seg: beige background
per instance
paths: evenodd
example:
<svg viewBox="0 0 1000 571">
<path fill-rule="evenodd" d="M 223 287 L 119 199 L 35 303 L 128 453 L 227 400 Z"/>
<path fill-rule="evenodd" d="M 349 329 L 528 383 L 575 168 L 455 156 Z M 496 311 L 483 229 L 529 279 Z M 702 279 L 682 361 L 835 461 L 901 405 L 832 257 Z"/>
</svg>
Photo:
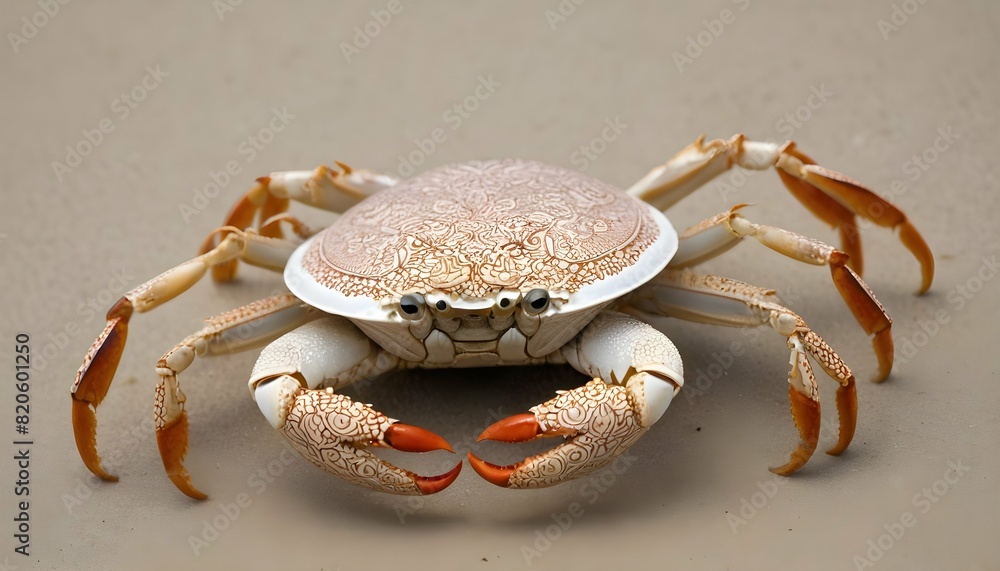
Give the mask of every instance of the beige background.
<svg viewBox="0 0 1000 571">
<path fill-rule="evenodd" d="M 583 3 L 559 2 L 408 3 L 348 62 L 343 49 L 389 2 L 292 4 L 245 0 L 220 18 L 213 3 L 72 2 L 47 19 L 36 2 L 2 3 L 2 30 L 21 35 L 25 17 L 46 22 L 27 42 L 1 49 L 3 157 L 0 257 L 3 269 L 0 434 L 13 436 L 12 342 L 16 331 L 30 332 L 33 355 L 31 558 L 13 554 L 12 445 L 1 454 L 0 561 L 24 569 L 86 568 L 513 569 L 527 566 L 524 548 L 540 549 L 532 568 L 850 569 L 908 511 L 917 522 L 874 563 L 876 569 L 1000 569 L 997 391 L 1000 285 L 987 261 L 998 252 L 997 110 L 1000 9 L 992 2 L 787 2 Z M 290 456 L 248 397 L 244 383 L 255 356 L 249 354 L 197 363 L 185 377 L 193 435 L 187 466 L 211 499 L 196 503 L 177 492 L 163 475 L 149 421 L 155 360 L 207 316 L 280 288 L 278 276 L 250 268 L 234 286 L 202 283 L 163 310 L 137 317 L 116 383 L 101 409 L 100 449 L 122 481 L 113 485 L 96 481 L 77 458 L 69 423 L 69 386 L 83 354 L 103 325 L 100 313 L 127 287 L 189 257 L 255 177 L 276 170 L 309 168 L 335 160 L 391 172 L 438 127 L 447 135 L 420 168 L 473 158 L 524 157 L 582 169 L 577 152 L 617 118 L 627 126 L 586 169 L 588 174 L 625 187 L 701 134 L 783 140 L 791 134 L 818 161 L 888 193 L 908 212 L 937 255 L 938 273 L 931 294 L 915 299 L 918 266 L 889 231 L 866 229 L 867 278 L 895 319 L 898 366 L 886 385 L 859 384 L 861 417 L 854 445 L 841 459 L 818 454 L 798 476 L 775 483 L 766 467 L 783 460 L 795 442 L 785 394 L 787 352 L 780 337 L 763 329 L 722 374 L 710 365 L 745 333 L 677 323 L 664 324 L 685 355 L 689 387 L 701 372 L 703 391 L 684 393 L 618 471 L 543 491 L 507 492 L 482 481 L 468 468 L 446 492 L 415 503 L 349 486 Z M 583 379 L 566 369 L 415 372 L 367 384 L 353 392 L 394 417 L 441 432 L 463 454 L 470 449 L 498 462 L 551 444 L 519 447 L 475 445 L 471 438 L 496 415 L 518 413 Z M 875 369 L 869 342 L 841 303 L 826 270 L 796 264 L 746 243 L 708 269 L 778 289 L 866 379 Z M 753 218 L 833 241 L 836 234 L 803 211 L 770 172 L 711 184 L 670 213 L 683 228 L 736 202 L 754 202 Z M 103 121 L 113 128 L 78 167 L 58 177 L 52 165 Z M 240 169 L 229 185 L 187 220 L 180 210 L 232 160 Z M 252 158 L 239 146 L 267 126 L 275 107 L 295 117 Z M 950 461 L 970 468 L 925 512 L 912 499 L 948 473 Z M 489 77 L 500 84 L 459 126 L 447 112 Z M 147 66 L 168 72 L 124 118 L 119 95 L 141 85 Z M 426 473 L 440 471 L 455 459 L 444 455 L 391 458 Z M 576 501 L 584 510 L 549 546 L 538 540 Z M 190 543 L 214 519 L 226 528 L 196 554 Z M 700 42 L 706 46 L 680 69 L 673 56 Z M 245 492 L 250 501 L 231 522 L 222 513 Z M 935 160 L 916 172 L 910 157 L 925 153 Z M 726 515 L 743 509 L 747 520 L 733 528 Z M 269 467 L 280 474 L 267 482 L 254 473 Z M 305 211 L 318 224 L 330 217 Z"/>
</svg>

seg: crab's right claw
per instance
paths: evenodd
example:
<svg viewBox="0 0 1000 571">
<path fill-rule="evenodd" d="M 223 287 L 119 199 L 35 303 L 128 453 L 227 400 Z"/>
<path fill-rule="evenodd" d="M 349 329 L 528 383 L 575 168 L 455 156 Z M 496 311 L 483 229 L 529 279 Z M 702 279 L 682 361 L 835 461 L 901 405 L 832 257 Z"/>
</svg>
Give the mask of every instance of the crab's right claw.
<svg viewBox="0 0 1000 571">
<path fill-rule="evenodd" d="M 453 451 L 450 445 L 439 435 L 421 428 L 396 422 L 366 405 L 354 402 L 348 397 L 335 393 L 331 390 L 314 390 L 298 388 L 295 380 L 288 376 L 272 381 L 278 383 L 278 399 L 288 403 L 287 411 L 278 429 L 305 458 L 325 471 L 348 481 L 379 491 L 405 495 L 426 495 L 436 493 L 448 487 L 458 476 L 462 465 L 461 461 L 446 473 L 435 476 L 422 476 L 390 464 L 367 450 L 367 446 L 383 446 L 406 452 L 423 452 L 437 450 Z M 257 389 L 258 404 L 268 395 Z"/>
<path fill-rule="evenodd" d="M 74 381 L 71 392 L 73 398 L 72 417 L 75 439 L 79 453 L 86 466 L 97 476 L 107 481 L 117 481 L 117 477 L 106 472 L 101 464 L 96 445 L 96 409 L 107 393 L 120 361 L 127 337 L 127 325 L 133 310 L 131 302 L 123 296 L 107 314 L 108 323 L 88 351 Z"/>
<path fill-rule="evenodd" d="M 506 442 L 523 442 L 539 437 L 564 436 L 568 438 L 564 442 L 552 449 L 509 466 L 500 466 L 484 461 L 469 452 L 468 458 L 474 470 L 486 480 L 501 487 L 518 488 L 546 487 L 586 475 L 610 463 L 629 448 L 649 428 L 640 422 L 640 415 L 635 408 L 635 400 L 626 387 L 609 385 L 598 378 L 571 391 L 561 391 L 558 396 L 526 413 L 505 418 L 490 426 L 480 435 L 479 440 L 496 440 Z M 644 372 L 634 375 L 644 377 L 649 375 Z"/>
</svg>

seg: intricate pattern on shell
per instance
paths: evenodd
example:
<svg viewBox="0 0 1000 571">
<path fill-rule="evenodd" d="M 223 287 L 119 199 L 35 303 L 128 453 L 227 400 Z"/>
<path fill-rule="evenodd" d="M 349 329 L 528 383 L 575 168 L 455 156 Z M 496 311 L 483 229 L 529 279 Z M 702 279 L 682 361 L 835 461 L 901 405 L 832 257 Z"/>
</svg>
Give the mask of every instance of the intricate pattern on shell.
<svg viewBox="0 0 1000 571">
<path fill-rule="evenodd" d="M 321 284 L 350 297 L 362 296 L 381 299 L 409 293 L 438 291 L 470 298 L 488 298 L 502 289 L 524 289 L 536 287 L 573 292 L 583 286 L 611 276 L 634 264 L 642 252 L 658 238 L 659 230 L 645 204 L 607 184 L 568 169 L 522 160 L 466 162 L 434 169 L 373 196 L 346 212 L 339 220 L 314 239 L 303 258 L 303 268 Z"/>
</svg>

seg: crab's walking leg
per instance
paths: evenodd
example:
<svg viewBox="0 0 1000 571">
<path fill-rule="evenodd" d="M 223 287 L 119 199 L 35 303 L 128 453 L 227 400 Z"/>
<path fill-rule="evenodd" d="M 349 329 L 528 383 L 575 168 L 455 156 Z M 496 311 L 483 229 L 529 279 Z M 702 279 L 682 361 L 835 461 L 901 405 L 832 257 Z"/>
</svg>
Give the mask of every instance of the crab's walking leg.
<svg viewBox="0 0 1000 571">
<path fill-rule="evenodd" d="M 788 190 L 817 217 L 840 230 L 843 251 L 849 254 L 852 265 L 858 273 L 862 273 L 862 255 L 856 215 L 881 226 L 900 230 L 900 239 L 921 264 L 922 280 L 918 293 L 923 293 L 930 287 L 934 272 L 933 254 L 919 233 L 902 211 L 870 190 L 842 174 L 821 167 L 796 149 L 795 143 L 790 141 L 780 145 L 774 143 L 747 141 L 743 135 L 736 135 L 727 141 L 718 139 L 706 142 L 702 136 L 664 164 L 655 168 L 629 189 L 630 193 L 649 202 L 661 210 L 665 210 L 718 175 L 735 166 L 753 170 L 766 170 L 774 167 Z"/>
<path fill-rule="evenodd" d="M 874 335 L 872 342 L 879 364 L 878 372 L 873 380 L 879 382 L 887 378 L 892 368 L 894 351 L 891 329 L 892 321 L 869 287 L 852 268 L 848 266 L 849 255 L 819 241 L 779 228 L 756 224 L 750 221 L 737 211 L 746 205 L 737 205 L 730 210 L 719 214 L 687 230 L 681 235 L 678 250 L 668 265 L 669 269 L 687 268 L 723 253 L 745 237 L 752 237 L 770 249 L 796 260 L 815 265 L 828 265 L 837 288 L 848 307 L 867 334 Z"/>
<path fill-rule="evenodd" d="M 676 348 L 663 334 L 643 322 L 620 313 L 606 311 L 601 313 L 574 339 L 561 349 L 562 357 L 575 368 L 594 379 L 582 387 L 569 391 L 560 391 L 556 397 L 524 414 L 506 418 L 489 427 L 480 435 L 480 439 L 518 442 L 544 436 L 567 436 L 566 441 L 553 449 L 510 466 L 498 466 L 484 461 L 469 453 L 471 466 L 485 479 L 499 486 L 515 488 L 544 487 L 582 476 L 606 465 L 626 450 L 659 419 L 683 384 L 682 362 Z"/>
<path fill-rule="evenodd" d="M 702 323 L 740 327 L 753 327 L 768 324 L 779 334 L 786 337 L 790 351 L 789 394 L 792 414 L 802 440 L 785 465 L 770 469 L 777 474 L 788 475 L 802 467 L 812 455 L 818 443 L 821 423 L 818 387 L 806 354 L 812 356 L 830 377 L 839 383 L 837 402 L 840 425 L 839 441 L 826 453 L 839 456 L 848 446 L 854 436 L 857 414 L 857 401 L 855 379 L 849 368 L 823 339 L 806 325 L 802 318 L 777 302 L 773 291 L 755 287 L 738 281 L 716 276 L 696 274 L 688 270 L 666 270 L 652 282 L 639 289 L 629 301 L 630 308 L 649 315 L 664 315 Z"/>
<path fill-rule="evenodd" d="M 88 350 L 71 389 L 73 400 L 72 415 L 76 443 L 82 459 L 94 474 L 106 480 L 117 480 L 102 468 L 96 448 L 96 409 L 106 394 L 116 371 L 125 345 L 129 320 L 134 312 L 142 313 L 159 306 L 186 291 L 202 277 L 208 268 L 238 258 L 263 267 L 281 271 L 296 244 L 283 240 L 268 238 L 230 228 L 227 235 L 217 247 L 167 271 L 126 293 L 108 312 L 106 327 Z"/>
<path fill-rule="evenodd" d="M 447 473 L 431 477 L 420 476 L 392 465 L 365 449 L 370 446 L 386 446 L 411 453 L 451 448 L 443 438 L 424 429 L 400 423 L 363 404 L 355 402 L 333 390 L 361 379 L 372 378 L 400 366 L 400 360 L 377 345 L 348 320 L 338 316 L 327 316 L 303 326 L 283 336 L 262 351 L 249 382 L 250 390 L 267 420 L 309 461 L 331 474 L 374 490 L 411 495 L 435 493 L 450 485 L 459 474 L 461 462 Z"/>
<path fill-rule="evenodd" d="M 396 177 L 364 170 L 355 170 L 341 162 L 335 162 L 340 170 L 335 170 L 324 165 L 312 170 L 277 172 L 257 179 L 254 186 L 233 206 L 223 225 L 243 230 L 252 226 L 255 216 L 259 216 L 258 225 L 262 236 L 282 238 L 283 234 L 279 225 L 269 223 L 288 208 L 289 201 L 293 200 L 328 211 L 341 213 L 370 195 L 395 185 L 397 181 Z M 213 267 L 212 274 L 215 281 L 229 281 L 235 276 L 238 260 L 234 259 Z M 203 243 L 199 253 L 205 253 L 217 244 L 217 233 L 209 235 Z"/>
<path fill-rule="evenodd" d="M 197 500 L 207 497 L 194 487 L 182 462 L 188 447 L 188 423 L 184 406 L 186 398 L 179 385 L 178 376 L 191 365 L 196 356 L 211 356 L 235 353 L 259 347 L 323 314 L 303 303 L 289 292 L 259 300 L 211 318 L 203 329 L 189 336 L 168 351 L 157 363 L 156 371 L 160 378 L 155 390 L 154 418 L 158 446 L 165 469 L 172 482 L 185 494 Z"/>
</svg>

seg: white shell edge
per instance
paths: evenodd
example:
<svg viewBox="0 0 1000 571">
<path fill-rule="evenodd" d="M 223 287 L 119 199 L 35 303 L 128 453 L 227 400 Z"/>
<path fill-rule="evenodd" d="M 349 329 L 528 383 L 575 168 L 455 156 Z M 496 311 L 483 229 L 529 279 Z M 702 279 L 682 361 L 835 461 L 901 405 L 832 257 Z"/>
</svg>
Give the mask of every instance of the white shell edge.
<svg viewBox="0 0 1000 571">
<path fill-rule="evenodd" d="M 637 263 L 610 278 L 585 285 L 570 296 L 570 300 L 557 309 L 559 313 L 569 313 L 586 309 L 622 296 L 650 280 L 663 270 L 678 249 L 678 235 L 670 222 L 663 213 L 646 204 L 660 231 L 658 238 L 641 254 Z M 289 259 L 284 271 L 285 284 L 294 295 L 304 302 L 327 313 L 365 321 L 390 321 L 393 310 L 389 307 L 384 307 L 379 300 L 357 297 L 348 297 L 317 282 L 303 267 L 302 259 L 309 245 L 323 234 L 319 233 L 298 247 Z M 454 304 L 459 308 L 464 304 Z"/>
</svg>

